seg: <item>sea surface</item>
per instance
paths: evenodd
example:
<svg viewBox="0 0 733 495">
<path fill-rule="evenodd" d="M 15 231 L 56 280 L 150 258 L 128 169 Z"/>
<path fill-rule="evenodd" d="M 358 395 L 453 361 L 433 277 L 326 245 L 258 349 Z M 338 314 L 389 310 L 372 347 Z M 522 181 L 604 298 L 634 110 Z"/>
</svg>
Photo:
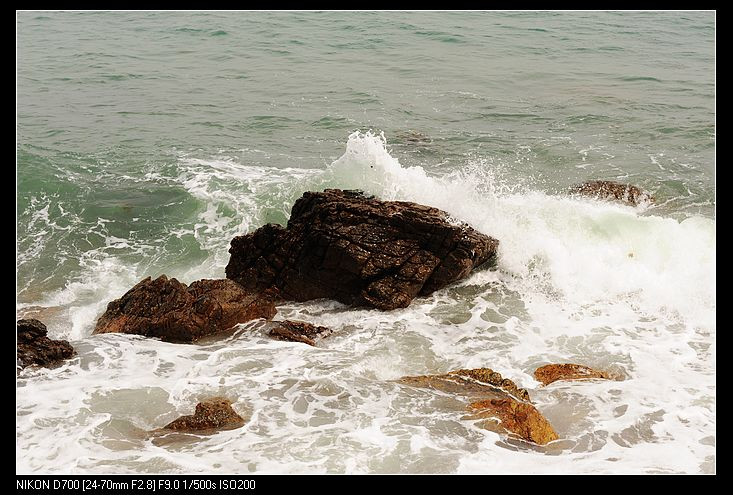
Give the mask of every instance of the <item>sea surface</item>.
<svg viewBox="0 0 733 495">
<path fill-rule="evenodd" d="M 18 373 L 16 395 L 16 471 L 26 473 L 715 473 L 716 458 L 715 12 L 17 12 L 17 148 L 17 317 L 39 317 L 48 327 L 50 337 L 68 339 L 79 355 L 56 369 L 28 368 Z M 388 200 L 408 200 L 438 207 L 501 241 L 496 269 L 476 271 L 467 279 L 395 311 L 353 309 L 325 300 L 283 305 L 275 319 L 301 319 L 336 330 L 319 348 L 268 339 L 262 321 L 250 322 L 224 337 L 194 345 L 178 345 L 130 335 L 90 335 L 105 307 L 144 277 L 165 274 L 183 282 L 224 277 L 230 239 L 270 222 L 286 224 L 292 204 L 304 192 L 328 188 L 360 189 Z M 465 417 L 465 404 L 439 392 L 396 384 L 398 377 L 488 366 L 525 388 L 562 438 L 541 448 L 480 427 Z M 144 434 L 192 411 L 198 401 L 212 395 L 228 396 L 247 421 L 245 427 L 208 436 L 184 436 L 162 443 Z M 635 184 L 656 196 L 655 205 L 634 207 L 568 195 L 569 186 L 593 178 Z M 574 362 L 615 372 L 623 381 L 558 382 L 543 388 L 532 376 L 536 367 L 553 362 Z"/>
</svg>

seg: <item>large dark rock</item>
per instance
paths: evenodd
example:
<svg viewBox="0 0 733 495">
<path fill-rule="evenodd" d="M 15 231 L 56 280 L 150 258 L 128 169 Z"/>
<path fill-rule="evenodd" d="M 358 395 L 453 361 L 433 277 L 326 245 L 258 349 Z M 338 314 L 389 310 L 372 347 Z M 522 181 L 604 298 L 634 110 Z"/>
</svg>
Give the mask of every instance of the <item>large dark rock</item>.
<svg viewBox="0 0 733 495">
<path fill-rule="evenodd" d="M 157 337 L 169 342 L 189 343 L 211 334 L 228 329 L 238 324 L 258 318 L 271 319 L 276 313 L 274 302 L 277 295 L 275 290 L 256 293 L 244 289 L 238 284 L 226 279 L 195 281 L 189 287 L 173 278 L 162 275 L 154 280 L 149 277 L 141 281 L 120 298 L 109 303 L 106 312 L 98 319 L 94 334 L 117 332 Z"/>
<path fill-rule="evenodd" d="M 163 429 L 186 432 L 192 432 L 212 430 L 227 430 L 241 427 L 245 424 L 245 420 L 238 414 L 234 410 L 231 406 L 231 401 L 222 397 L 213 397 L 197 404 L 193 415 L 189 415 L 183 416 L 166 425 Z"/>
<path fill-rule="evenodd" d="M 305 343 L 312 346 L 316 346 L 317 342 L 334 332 L 330 328 L 322 326 L 316 326 L 306 322 L 285 320 L 277 324 L 269 333 L 270 336 L 278 340 L 283 340 L 288 341 Z"/>
<path fill-rule="evenodd" d="M 76 352 L 67 340 L 52 340 L 47 337 L 47 328 L 43 323 L 36 319 L 21 319 L 17 321 L 17 364 L 22 368 L 30 365 L 49 366 L 56 364 L 65 359 L 71 358 Z"/>
<path fill-rule="evenodd" d="M 570 192 L 599 199 L 610 201 L 619 201 L 632 206 L 636 206 L 640 204 L 650 204 L 655 202 L 654 197 L 636 186 L 609 181 L 601 180 L 596 180 L 583 183 L 571 187 Z"/>
<path fill-rule="evenodd" d="M 323 192 L 307 192 L 294 205 L 286 228 L 273 224 L 265 225 L 252 233 L 233 238 L 230 249 L 231 257 L 226 269 L 226 276 L 249 289 L 260 290 L 276 286 L 284 299 L 300 301 L 322 298 L 331 298 L 344 303 L 387 310 L 408 306 L 416 296 L 429 294 L 467 276 L 473 269 L 494 257 L 499 241 L 478 232 L 467 225 L 452 222 L 446 213 L 438 209 L 409 202 L 383 201 L 368 197 L 359 192 L 328 189 Z"/>
<path fill-rule="evenodd" d="M 530 401 L 528 392 L 489 368 L 463 369 L 440 375 L 409 376 L 400 378 L 397 382 L 411 386 L 434 389 L 466 399 L 469 403 L 466 408 L 471 412 L 462 419 L 481 420 L 480 426 L 492 430 L 505 430 L 527 441 L 542 445 L 557 439 L 558 435 L 547 420 Z"/>
</svg>

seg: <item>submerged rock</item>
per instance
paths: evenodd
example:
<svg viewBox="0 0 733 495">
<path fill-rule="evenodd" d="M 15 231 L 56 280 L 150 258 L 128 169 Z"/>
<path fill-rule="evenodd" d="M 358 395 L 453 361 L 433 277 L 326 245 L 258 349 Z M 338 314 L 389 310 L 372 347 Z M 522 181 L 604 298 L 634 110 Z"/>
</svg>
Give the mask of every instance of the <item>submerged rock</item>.
<svg viewBox="0 0 733 495">
<path fill-rule="evenodd" d="M 408 385 L 434 389 L 460 396 L 469 400 L 468 409 L 473 413 L 463 419 L 485 419 L 481 426 L 493 429 L 497 426 L 528 441 L 542 445 L 559 438 L 550 424 L 535 407 L 531 404 L 529 394 L 525 389 L 518 388 L 511 380 L 504 378 L 498 373 L 488 368 L 478 369 L 462 369 L 439 375 L 408 376 L 400 378 L 398 382 Z"/>
<path fill-rule="evenodd" d="M 654 197 L 636 186 L 609 181 L 597 180 L 599 181 L 590 181 L 577 185 L 571 187 L 570 192 L 603 200 L 618 201 L 634 206 L 641 204 L 645 204 L 654 203 Z"/>
<path fill-rule="evenodd" d="M 423 133 L 418 131 L 412 130 L 406 130 L 395 133 L 395 137 L 397 142 L 403 142 L 407 144 L 420 145 L 428 144 L 432 143 L 432 139 Z"/>
<path fill-rule="evenodd" d="M 170 430 L 186 432 L 191 432 L 211 430 L 225 430 L 238 428 L 244 425 L 245 421 L 240 415 L 235 412 L 231 406 L 231 401 L 222 397 L 215 397 L 203 401 L 197 404 L 193 415 L 189 415 L 183 416 L 166 425 L 162 430 Z"/>
<path fill-rule="evenodd" d="M 275 339 L 296 342 L 302 342 L 315 347 L 317 342 L 334 332 L 330 328 L 322 326 L 315 326 L 310 323 L 286 320 L 278 323 L 277 326 L 270 331 L 269 335 Z"/>
<path fill-rule="evenodd" d="M 63 360 L 71 358 L 75 353 L 73 347 L 65 340 L 53 340 L 47 337 L 47 327 L 40 321 L 36 319 L 21 319 L 17 321 L 17 364 L 21 369 L 31 365 L 35 365 L 48 367 L 58 363 Z"/>
<path fill-rule="evenodd" d="M 257 293 L 245 290 L 238 284 L 226 279 L 196 281 L 188 285 L 162 275 L 154 280 L 149 277 L 141 281 L 120 298 L 109 303 L 106 312 L 98 319 L 94 334 L 115 332 L 157 337 L 169 342 L 190 343 L 207 336 L 257 318 L 271 319 L 276 313 L 274 302 L 277 296 L 274 290 Z"/>
<path fill-rule="evenodd" d="M 535 370 L 534 375 L 536 379 L 546 385 L 559 380 L 599 379 L 611 379 L 610 375 L 603 371 L 599 371 L 583 365 L 573 364 L 550 364 L 541 367 Z"/>
<path fill-rule="evenodd" d="M 286 228 L 273 224 L 265 225 L 252 233 L 233 238 L 230 250 L 231 257 L 226 269 L 226 276 L 249 289 L 258 290 L 277 287 L 285 300 L 303 301 L 321 298 L 335 299 L 343 303 L 389 310 L 408 306 L 416 296 L 429 294 L 467 276 L 473 269 L 494 257 L 499 241 L 478 232 L 467 225 L 453 222 L 443 210 L 408 202 L 382 201 L 359 192 L 328 189 L 322 192 L 306 192 L 294 205 Z"/>
</svg>

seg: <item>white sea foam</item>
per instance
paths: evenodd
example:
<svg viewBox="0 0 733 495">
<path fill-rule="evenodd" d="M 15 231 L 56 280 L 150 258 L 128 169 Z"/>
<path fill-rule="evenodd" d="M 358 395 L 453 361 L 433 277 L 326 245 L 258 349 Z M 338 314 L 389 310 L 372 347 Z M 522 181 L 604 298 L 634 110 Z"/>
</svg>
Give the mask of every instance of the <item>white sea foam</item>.
<svg viewBox="0 0 733 495">
<path fill-rule="evenodd" d="M 350 135 L 344 155 L 324 170 L 244 166 L 232 159 L 181 158 L 178 176 L 169 178 L 204 204 L 195 223 L 179 232 L 193 234 L 208 256 L 204 263 L 177 269 L 182 281 L 222 276 L 230 239 L 270 221 L 284 222 L 294 200 L 305 191 L 330 187 L 361 189 L 385 199 L 416 201 L 446 210 L 452 217 L 501 240 L 496 269 L 478 271 L 461 283 L 415 301 L 410 307 L 388 312 L 348 308 L 328 300 L 284 305 L 276 318 L 304 319 L 336 330 L 319 348 L 267 339 L 263 322 L 250 323 L 225 340 L 199 345 L 177 345 L 126 335 L 90 336 L 94 321 L 109 300 L 119 296 L 149 270 L 149 261 L 133 266 L 115 254 L 117 245 L 146 252 L 161 246 L 108 235 L 105 246 L 82 257 L 82 275 L 33 304 L 67 309 L 51 330 L 72 340 L 80 355 L 57 370 L 26 369 L 20 374 L 17 393 L 17 472 L 317 473 L 321 472 L 596 473 L 706 472 L 715 470 L 715 224 L 709 219 L 694 216 L 681 221 L 656 215 L 653 208 L 646 210 L 581 198 L 555 196 L 502 182 L 484 163 L 468 163 L 461 171 L 439 176 L 418 167 L 404 167 L 389 153 L 383 135 L 355 133 Z M 392 381 L 400 376 L 489 366 L 526 388 L 562 438 L 546 447 L 534 447 L 482 429 L 463 417 L 466 405 L 439 392 L 402 386 Z M 200 438 L 157 443 L 144 433 L 192 411 L 198 399 L 225 394 L 248 420 L 243 428 Z M 623 381 L 559 382 L 541 388 L 531 375 L 535 368 L 549 362 L 576 362 L 615 371 Z"/>
</svg>

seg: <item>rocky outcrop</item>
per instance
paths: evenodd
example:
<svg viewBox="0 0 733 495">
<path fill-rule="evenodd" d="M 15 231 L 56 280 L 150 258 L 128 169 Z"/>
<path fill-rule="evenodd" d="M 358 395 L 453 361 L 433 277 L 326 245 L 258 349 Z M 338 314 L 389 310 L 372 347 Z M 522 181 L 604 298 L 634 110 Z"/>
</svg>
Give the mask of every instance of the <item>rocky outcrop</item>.
<svg viewBox="0 0 733 495">
<path fill-rule="evenodd" d="M 231 401 L 222 397 L 215 397 L 203 401 L 197 404 L 193 415 L 189 415 L 183 416 L 166 425 L 162 430 L 171 430 L 185 432 L 193 432 L 211 430 L 227 430 L 241 427 L 245 424 L 245 420 L 238 414 L 234 410 L 231 406 Z"/>
<path fill-rule="evenodd" d="M 60 361 L 71 358 L 75 353 L 73 347 L 65 340 L 52 340 L 47 337 L 47 328 L 42 322 L 36 319 L 21 319 L 17 321 L 17 366 L 21 369 L 31 365 L 35 365 L 48 367 L 59 363 Z"/>
<path fill-rule="evenodd" d="M 541 367 L 535 370 L 534 375 L 536 379 L 546 385 L 559 380 L 599 379 L 611 379 L 610 375 L 603 371 L 599 371 L 583 365 L 573 364 L 550 364 Z"/>
<path fill-rule="evenodd" d="M 230 250 L 231 257 L 226 269 L 226 276 L 250 290 L 261 290 L 276 286 L 285 300 L 302 301 L 321 298 L 334 299 L 346 304 L 369 306 L 384 310 L 406 307 L 416 296 L 425 295 L 467 276 L 473 269 L 495 257 L 498 241 L 476 231 L 467 225 L 451 221 L 446 213 L 438 209 L 409 202 L 381 201 L 358 192 L 328 189 L 323 192 L 306 192 L 294 205 L 286 228 L 273 224 L 265 225 L 252 233 L 233 238 Z"/>
<path fill-rule="evenodd" d="M 571 187 L 570 192 L 609 201 L 619 201 L 632 206 L 636 206 L 640 204 L 650 204 L 655 202 L 654 197 L 636 186 L 609 181 L 598 180 L 596 181 L 590 181 L 580 184 Z"/>
<path fill-rule="evenodd" d="M 408 385 L 439 390 L 443 392 L 453 394 L 468 400 L 470 414 L 462 419 L 483 419 L 481 426 L 491 429 L 499 427 L 528 441 L 542 445 L 559 438 L 550 424 L 532 404 L 528 392 L 489 368 L 478 369 L 462 369 L 439 375 L 410 376 L 401 378 L 398 382 Z"/>
<path fill-rule="evenodd" d="M 284 320 L 286 321 L 278 322 L 277 326 L 270 331 L 269 335 L 275 339 L 288 341 L 305 343 L 312 346 L 316 346 L 317 342 L 331 334 L 333 332 L 330 328 L 322 326 L 315 326 L 307 322 L 303 322 Z"/>
<path fill-rule="evenodd" d="M 116 332 L 156 337 L 169 342 L 190 343 L 207 336 L 257 318 L 271 319 L 276 313 L 274 302 L 277 296 L 274 290 L 257 293 L 245 290 L 241 285 L 227 279 L 195 281 L 188 286 L 175 279 L 162 275 L 154 280 L 149 277 L 141 281 L 120 298 L 109 303 L 106 312 L 98 319 L 94 334 Z"/>
</svg>

